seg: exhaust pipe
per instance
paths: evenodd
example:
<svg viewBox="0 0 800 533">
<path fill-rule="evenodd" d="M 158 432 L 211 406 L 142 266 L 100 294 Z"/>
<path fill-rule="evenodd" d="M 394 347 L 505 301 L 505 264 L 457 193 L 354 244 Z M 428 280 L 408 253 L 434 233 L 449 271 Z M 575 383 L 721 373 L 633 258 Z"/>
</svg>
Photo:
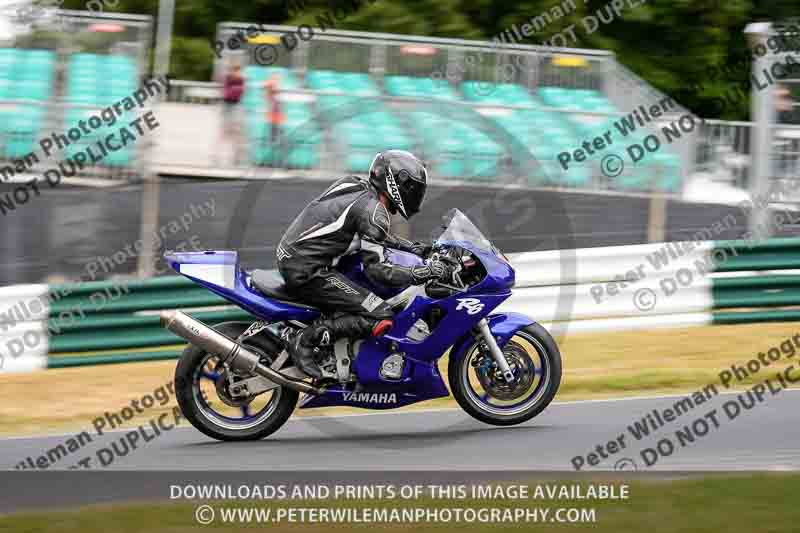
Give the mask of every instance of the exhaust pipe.
<svg viewBox="0 0 800 533">
<path fill-rule="evenodd" d="M 195 345 L 210 353 L 218 354 L 231 369 L 244 374 L 257 374 L 279 385 L 293 389 L 297 391 L 312 394 L 321 394 L 323 391 L 305 382 L 287 376 L 259 362 L 259 356 L 245 347 L 210 327 L 180 311 L 165 311 L 160 314 L 160 321 L 162 326 Z"/>
</svg>

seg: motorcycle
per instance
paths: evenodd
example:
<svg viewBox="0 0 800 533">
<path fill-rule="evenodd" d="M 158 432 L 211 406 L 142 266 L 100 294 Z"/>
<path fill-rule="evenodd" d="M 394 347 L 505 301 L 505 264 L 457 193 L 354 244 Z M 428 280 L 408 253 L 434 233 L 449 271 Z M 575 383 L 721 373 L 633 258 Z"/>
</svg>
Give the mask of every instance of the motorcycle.
<svg viewBox="0 0 800 533">
<path fill-rule="evenodd" d="M 543 411 L 554 398 L 561 381 L 561 357 L 556 342 L 542 326 L 520 313 L 491 313 L 510 296 L 516 275 L 506 256 L 495 247 L 462 212 L 456 209 L 445 216 L 444 230 L 433 245 L 430 257 L 450 263 L 453 273 L 447 281 L 433 280 L 422 286 L 399 289 L 374 285 L 365 275 L 360 252 L 342 257 L 334 268 L 387 301 L 395 312 L 388 331 L 363 339 L 340 339 L 330 348 L 317 350 L 317 361 L 324 375 L 314 381 L 293 365 L 286 349 L 291 337 L 323 315 L 321 310 L 293 300 L 278 272 L 263 270 L 245 271 L 240 267 L 236 251 L 168 252 L 164 256 L 174 270 L 254 315 L 258 320 L 224 322 L 211 327 L 179 311 L 162 312 L 161 325 L 190 342 L 179 360 L 175 373 L 175 393 L 182 412 L 195 428 L 215 439 L 233 441 L 262 439 L 276 431 L 287 421 L 298 404 L 301 409 L 342 406 L 372 409 L 392 409 L 452 394 L 465 412 L 484 423 L 503 426 L 521 424 Z M 395 249 L 385 249 L 390 262 L 407 266 L 417 265 L 424 259 Z M 437 362 L 449 350 L 447 391 Z"/>
</svg>

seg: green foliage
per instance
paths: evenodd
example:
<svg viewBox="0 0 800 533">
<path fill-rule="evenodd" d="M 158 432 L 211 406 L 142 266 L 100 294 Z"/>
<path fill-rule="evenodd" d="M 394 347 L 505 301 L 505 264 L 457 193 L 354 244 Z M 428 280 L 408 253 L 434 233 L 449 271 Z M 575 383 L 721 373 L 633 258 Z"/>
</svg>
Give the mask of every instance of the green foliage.
<svg viewBox="0 0 800 533">
<path fill-rule="evenodd" d="M 172 41 L 172 46 L 170 63 L 172 73 L 180 73 L 179 79 L 208 80 L 211 76 L 213 57 L 213 52 L 209 44 L 208 39 L 201 38 L 179 37 L 174 37 Z"/>
<path fill-rule="evenodd" d="M 525 43 L 538 44 L 573 25 L 579 41 L 573 46 L 613 50 L 623 64 L 666 93 L 680 96 L 682 103 L 698 114 L 712 118 L 721 113 L 723 118 L 746 118 L 748 105 L 745 100 L 740 107 L 720 109 L 710 104 L 712 97 L 726 92 L 730 86 L 748 78 L 746 69 L 734 69 L 715 80 L 709 80 L 708 70 L 739 61 L 747 53 L 743 27 L 753 20 L 781 19 L 796 14 L 796 0 L 626 0 L 620 17 L 588 34 L 583 21 L 610 3 L 605 0 L 360 0 L 361 8 L 336 25 L 341 29 L 475 39 L 488 39 L 514 24 L 520 25 L 554 6 L 576 5 L 567 15 L 549 24 L 540 32 L 525 39 Z M 227 0 L 182 0 L 176 3 L 172 76 L 181 79 L 209 79 L 212 58 L 209 42 L 214 39 L 217 24 L 226 21 L 318 26 L 317 17 L 334 7 L 351 6 L 356 0 L 289 0 L 301 10 L 289 9 L 287 0 L 252 0 L 248 2 L 231 2 Z M 157 15 L 158 0 L 115 0 L 113 11 Z M 86 0 L 66 0 L 64 6 L 71 9 L 85 9 Z M 685 91 L 690 86 L 702 86 L 703 91 Z M 104 0 L 92 0 L 96 6 Z"/>
</svg>

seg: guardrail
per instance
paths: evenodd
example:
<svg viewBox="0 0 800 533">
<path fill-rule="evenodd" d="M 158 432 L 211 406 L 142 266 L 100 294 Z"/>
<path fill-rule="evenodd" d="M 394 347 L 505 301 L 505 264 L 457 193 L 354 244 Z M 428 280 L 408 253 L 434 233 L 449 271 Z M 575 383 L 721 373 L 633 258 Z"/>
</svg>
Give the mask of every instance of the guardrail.
<svg viewBox="0 0 800 533">
<path fill-rule="evenodd" d="M 800 305 L 800 238 L 772 239 L 758 244 L 746 241 L 724 241 L 659 243 L 631 246 L 593 248 L 570 251 L 535 252 L 516 256 L 517 290 L 502 308 L 528 313 L 550 328 L 560 323 L 559 332 L 582 332 L 622 329 L 759 322 L 791 321 L 800 319 L 800 310 L 790 307 Z"/>
<path fill-rule="evenodd" d="M 515 254 L 510 258 L 518 273 L 514 295 L 498 310 L 524 312 L 558 334 L 645 328 L 800 320 L 800 238 L 772 240 L 756 244 L 744 241 L 680 242 Z M 160 327 L 158 310 L 180 308 L 207 324 L 255 318 L 186 278 L 175 276 L 141 281 L 94 282 L 77 285 L 25 285 L 0 288 L 0 372 L 173 359 L 178 357 L 185 341 Z"/>
</svg>

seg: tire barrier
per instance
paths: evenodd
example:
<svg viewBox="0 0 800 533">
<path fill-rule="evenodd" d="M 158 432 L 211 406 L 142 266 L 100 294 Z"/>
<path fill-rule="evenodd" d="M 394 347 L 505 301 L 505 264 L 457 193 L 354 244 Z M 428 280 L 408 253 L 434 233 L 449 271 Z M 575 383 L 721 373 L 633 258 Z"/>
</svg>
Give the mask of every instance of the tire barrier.
<svg viewBox="0 0 800 533">
<path fill-rule="evenodd" d="M 510 259 L 518 274 L 513 296 L 497 310 L 525 312 L 550 330 L 560 324 L 568 334 L 641 328 L 677 327 L 791 321 L 800 321 L 800 238 L 779 238 L 759 243 L 740 241 L 677 242 L 513 254 Z M 180 309 L 208 325 L 231 320 L 253 320 L 253 316 L 180 275 L 143 280 L 82 283 L 75 285 L 19 285 L 0 288 L 0 372 L 29 371 L 38 369 L 177 359 L 185 342 L 160 326 L 158 312 L 165 309 Z M 564 261 L 574 262 L 574 268 L 564 268 Z M 562 305 L 566 294 L 572 305 Z"/>
</svg>

